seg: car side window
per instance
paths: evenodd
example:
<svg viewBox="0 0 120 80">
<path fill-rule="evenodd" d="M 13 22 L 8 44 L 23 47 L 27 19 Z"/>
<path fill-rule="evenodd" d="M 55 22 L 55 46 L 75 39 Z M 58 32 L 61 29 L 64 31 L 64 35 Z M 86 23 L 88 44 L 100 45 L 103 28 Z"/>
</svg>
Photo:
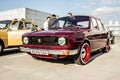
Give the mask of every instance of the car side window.
<svg viewBox="0 0 120 80">
<path fill-rule="evenodd" d="M 36 30 L 35 25 L 34 25 L 30 22 L 25 22 L 25 25 L 26 29 L 29 29 L 33 31 Z M 36 26 L 37 26 L 37 25 L 36 24 Z"/>
<path fill-rule="evenodd" d="M 13 23 L 10 28 L 12 30 L 18 30 L 19 24 L 19 23 L 20 22 L 17 21 L 13 22 Z"/>
<path fill-rule="evenodd" d="M 27 29 L 33 29 L 34 27 L 31 23 L 27 22 L 25 24 Z"/>
<path fill-rule="evenodd" d="M 21 30 L 23 30 L 24 26 L 23 22 L 21 21 L 20 21 L 18 29 Z"/>
<path fill-rule="evenodd" d="M 99 30 L 96 19 L 95 18 L 91 18 L 91 29 L 94 30 Z"/>
<path fill-rule="evenodd" d="M 77 22 L 77 26 L 79 26 L 81 28 L 87 28 L 89 24 L 89 21 L 79 21 L 81 22 Z"/>
<path fill-rule="evenodd" d="M 101 31 L 105 30 L 101 22 L 99 21 L 101 20 L 97 20 L 98 25 L 100 30 Z"/>
</svg>

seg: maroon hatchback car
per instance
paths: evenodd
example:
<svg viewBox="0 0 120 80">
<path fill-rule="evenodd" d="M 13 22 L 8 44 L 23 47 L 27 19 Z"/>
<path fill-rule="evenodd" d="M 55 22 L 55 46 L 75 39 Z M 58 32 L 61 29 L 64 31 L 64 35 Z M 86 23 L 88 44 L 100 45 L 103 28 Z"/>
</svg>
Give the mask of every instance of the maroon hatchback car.
<svg viewBox="0 0 120 80">
<path fill-rule="evenodd" d="M 108 52 L 110 49 L 109 38 L 108 33 L 105 28 L 101 22 L 101 20 L 95 17 L 91 16 L 75 15 L 77 16 L 66 17 L 62 17 L 58 19 L 51 25 L 50 29 L 46 31 L 34 32 L 27 33 L 22 36 L 23 41 L 23 45 L 21 48 L 21 50 L 26 52 L 35 58 L 42 58 L 53 59 L 57 59 L 69 57 L 73 57 L 75 62 L 78 64 L 84 65 L 88 63 L 90 58 L 90 56 L 93 51 L 100 50 L 104 52 Z"/>
</svg>

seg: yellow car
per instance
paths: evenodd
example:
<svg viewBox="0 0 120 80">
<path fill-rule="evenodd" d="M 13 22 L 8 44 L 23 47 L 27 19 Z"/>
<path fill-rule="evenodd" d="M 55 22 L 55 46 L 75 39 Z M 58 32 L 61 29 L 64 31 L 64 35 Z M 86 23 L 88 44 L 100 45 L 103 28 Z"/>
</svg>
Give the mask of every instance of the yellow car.
<svg viewBox="0 0 120 80">
<path fill-rule="evenodd" d="M 38 27 L 33 21 L 29 20 L 30 21 L 22 19 L 20 20 L 15 19 L 13 20 L 4 20 L 0 21 L 0 54 L 2 54 L 3 50 L 3 49 L 11 47 L 14 47 L 22 45 L 22 34 L 27 33 L 25 32 L 37 31 L 38 29 Z"/>
</svg>

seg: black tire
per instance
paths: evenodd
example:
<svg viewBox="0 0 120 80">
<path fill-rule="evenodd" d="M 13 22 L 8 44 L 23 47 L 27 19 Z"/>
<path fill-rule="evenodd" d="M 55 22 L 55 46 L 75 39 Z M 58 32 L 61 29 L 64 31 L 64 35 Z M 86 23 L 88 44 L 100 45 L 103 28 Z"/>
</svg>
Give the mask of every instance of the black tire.
<svg viewBox="0 0 120 80">
<path fill-rule="evenodd" d="M 110 44 L 109 40 L 107 41 L 105 46 L 102 50 L 103 53 L 106 53 L 110 51 Z"/>
<path fill-rule="evenodd" d="M 90 56 L 90 47 L 88 43 L 85 43 L 81 46 L 78 57 L 75 59 L 75 63 L 77 63 L 79 65 L 84 65 L 88 63 Z"/>
<path fill-rule="evenodd" d="M 0 43 L 0 55 L 2 55 L 3 51 L 3 46 L 1 42 Z"/>
<path fill-rule="evenodd" d="M 115 37 L 113 37 L 112 41 L 111 39 L 111 44 L 115 44 Z"/>
</svg>

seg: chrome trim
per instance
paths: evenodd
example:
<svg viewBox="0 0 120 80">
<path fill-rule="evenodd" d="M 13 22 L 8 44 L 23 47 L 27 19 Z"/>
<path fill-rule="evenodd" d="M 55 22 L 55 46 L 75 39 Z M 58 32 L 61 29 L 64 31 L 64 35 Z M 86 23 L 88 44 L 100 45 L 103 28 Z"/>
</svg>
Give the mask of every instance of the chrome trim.
<svg viewBox="0 0 120 80">
<path fill-rule="evenodd" d="M 24 52 L 30 52 L 31 54 L 31 50 L 35 50 L 46 51 L 49 53 L 47 54 L 60 55 L 66 55 L 62 53 L 69 51 L 71 53 L 67 55 L 73 55 L 77 54 L 77 50 L 79 49 L 69 50 L 55 50 L 43 49 L 36 49 L 30 48 L 20 47 L 20 50 Z"/>
</svg>

